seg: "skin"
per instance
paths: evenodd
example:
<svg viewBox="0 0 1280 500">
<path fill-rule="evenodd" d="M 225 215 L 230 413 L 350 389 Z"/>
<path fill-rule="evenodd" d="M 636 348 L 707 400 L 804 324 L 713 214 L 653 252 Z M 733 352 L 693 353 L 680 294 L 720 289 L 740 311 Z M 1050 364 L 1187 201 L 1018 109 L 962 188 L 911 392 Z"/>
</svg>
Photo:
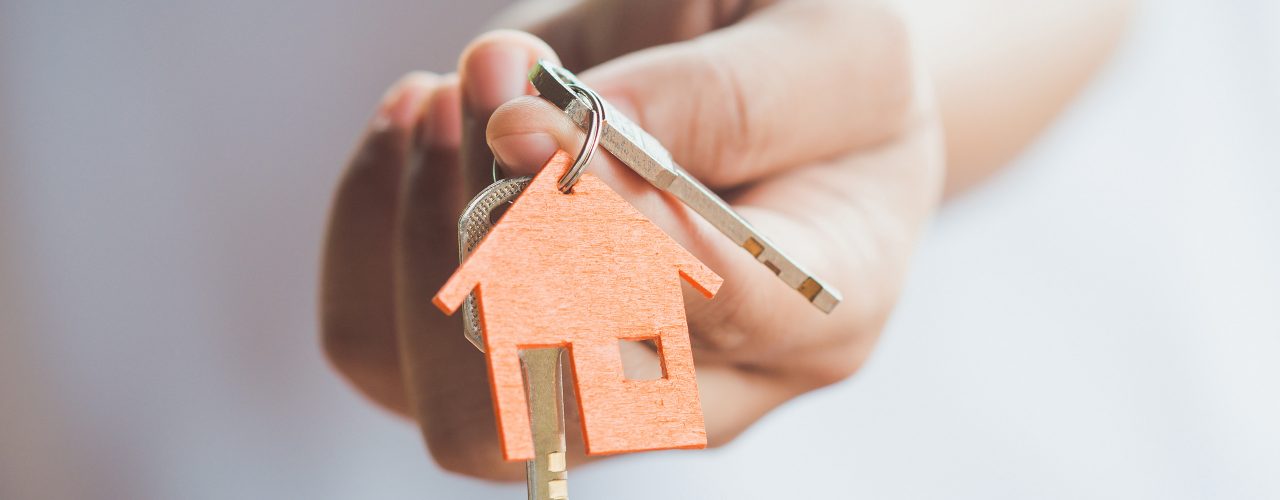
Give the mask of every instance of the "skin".
<svg viewBox="0 0 1280 500">
<path fill-rule="evenodd" d="M 598 155 L 588 168 L 727 281 L 713 301 L 685 291 L 701 399 L 711 446 L 724 445 L 773 408 L 798 395 L 847 378 L 864 363 L 897 299 L 917 237 L 944 195 L 977 183 L 1017 153 L 1088 78 L 1120 31 L 1122 15 L 1107 2 L 1077 2 L 1063 15 L 1042 15 L 1022 6 L 1030 21 L 1054 25 L 1056 29 L 1000 28 L 970 44 L 958 44 L 991 20 L 990 8 L 1016 8 L 1013 0 L 954 1 L 983 9 L 936 6 L 949 20 L 929 25 L 931 9 L 912 4 L 899 10 L 874 1 L 769 1 L 589 0 L 580 2 L 534 2 L 517 5 L 498 22 L 527 31 L 495 31 L 479 37 L 462 53 L 457 75 L 409 74 L 386 92 L 336 191 L 322 272 L 321 320 L 324 348 L 334 366 L 372 401 L 419 423 L 433 458 L 445 469 L 482 478 L 512 480 L 523 478 L 523 463 L 502 463 L 483 359 L 462 336 L 459 317 L 446 317 L 429 304 L 432 296 L 456 267 L 456 220 L 467 200 L 490 181 L 491 150 L 508 175 L 531 174 L 558 149 L 576 151 L 584 138 L 559 111 L 533 94 L 523 75 L 538 58 L 560 61 L 663 143 L 678 161 L 808 269 L 843 291 L 845 301 L 830 315 L 823 315 L 687 208 L 654 189 L 608 154 Z M 580 435 L 570 431 L 570 463 L 582 463 Z M 636 347 L 623 355 L 652 362 L 656 353 Z M 996 98 L 976 82 L 987 81 L 1005 91 Z M 1047 53 L 1065 64 L 1035 63 Z M 576 429 L 576 413 L 569 407 L 569 429 Z"/>
</svg>

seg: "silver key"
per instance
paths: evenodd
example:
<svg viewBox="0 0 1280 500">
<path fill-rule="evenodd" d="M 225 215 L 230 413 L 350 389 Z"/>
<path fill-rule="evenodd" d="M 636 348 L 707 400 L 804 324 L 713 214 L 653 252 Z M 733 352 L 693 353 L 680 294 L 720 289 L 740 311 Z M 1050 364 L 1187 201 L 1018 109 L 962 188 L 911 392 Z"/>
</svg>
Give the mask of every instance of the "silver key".
<svg viewBox="0 0 1280 500">
<path fill-rule="evenodd" d="M 604 105 L 609 118 L 604 124 L 601 142 L 607 150 L 654 186 L 675 196 L 777 275 L 785 284 L 798 292 L 824 313 L 830 313 L 842 299 L 840 293 L 799 266 L 740 216 L 723 200 L 673 161 L 669 152 L 651 135 L 632 122 L 606 101 Z M 570 71 L 540 60 L 528 77 L 543 97 L 561 109 L 585 132 L 590 124 L 590 104 L 572 89 L 571 85 L 585 87 Z"/>
<path fill-rule="evenodd" d="M 535 459 L 526 463 L 529 500 L 567 500 L 567 478 L 565 430 L 563 408 L 563 359 L 565 351 L 563 347 L 520 350 L 520 357 L 529 409 Z M 468 204 L 459 220 L 459 260 L 463 262 L 493 227 L 494 220 L 529 184 L 531 176 L 500 180 L 484 189 Z M 473 291 L 464 302 L 464 333 L 467 339 L 483 352 L 484 341 L 479 322 L 477 303 Z"/>
<path fill-rule="evenodd" d="M 459 238 L 458 245 L 459 262 L 463 262 L 479 244 L 492 228 L 497 217 L 501 215 L 507 206 L 520 195 L 533 177 L 521 177 L 497 180 L 475 196 L 464 209 L 458 223 Z M 485 352 L 475 295 L 472 291 L 463 304 L 464 336 L 480 351 Z"/>
</svg>

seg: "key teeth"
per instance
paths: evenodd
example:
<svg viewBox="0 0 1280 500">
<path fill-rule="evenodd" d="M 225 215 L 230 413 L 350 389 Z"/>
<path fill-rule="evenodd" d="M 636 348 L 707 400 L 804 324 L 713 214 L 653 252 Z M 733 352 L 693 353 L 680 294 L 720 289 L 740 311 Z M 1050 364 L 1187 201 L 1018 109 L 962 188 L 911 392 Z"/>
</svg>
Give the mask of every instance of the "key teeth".
<svg viewBox="0 0 1280 500">
<path fill-rule="evenodd" d="M 567 489 L 567 480 L 562 479 L 558 479 L 547 482 L 549 497 L 552 500 L 567 500 L 568 496 Z"/>
<path fill-rule="evenodd" d="M 825 288 L 818 291 L 810 300 L 811 303 L 824 313 L 830 313 L 840 303 L 841 299 L 837 292 Z"/>
<path fill-rule="evenodd" d="M 558 452 L 552 452 L 548 454 L 548 463 L 547 467 L 548 471 L 557 473 L 566 471 L 567 467 L 565 453 L 556 451 Z"/>
<path fill-rule="evenodd" d="M 812 277 L 807 277 L 797 289 L 805 298 L 812 302 L 825 288 Z"/>
<path fill-rule="evenodd" d="M 828 288 L 811 276 L 806 276 L 803 282 L 794 289 L 824 313 L 829 313 L 840 303 L 841 299 L 837 291 Z M 766 247 L 754 237 L 748 237 L 740 246 L 778 276 L 783 270 L 767 258 L 763 257 Z"/>
</svg>

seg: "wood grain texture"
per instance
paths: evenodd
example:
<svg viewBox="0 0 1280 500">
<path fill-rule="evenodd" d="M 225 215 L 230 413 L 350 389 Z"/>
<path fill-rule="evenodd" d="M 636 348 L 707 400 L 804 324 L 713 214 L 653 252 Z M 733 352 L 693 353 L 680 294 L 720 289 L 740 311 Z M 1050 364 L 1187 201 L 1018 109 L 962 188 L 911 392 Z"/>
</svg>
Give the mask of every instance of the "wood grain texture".
<svg viewBox="0 0 1280 500">
<path fill-rule="evenodd" d="M 573 161 L 569 154 L 560 151 L 549 161 L 484 240 L 434 297 L 434 302 L 444 313 L 453 314 L 471 290 L 476 289 L 485 339 L 492 390 L 505 460 L 526 460 L 533 457 L 529 415 L 518 356 L 521 348 L 564 346 L 568 348 L 588 454 L 606 454 L 658 449 L 706 447 L 706 436 L 697 390 L 680 282 L 682 278 L 709 299 L 718 289 L 723 280 L 594 176 L 585 174 L 569 195 L 559 192 L 555 182 Z M 619 339 L 655 339 L 666 377 L 656 380 L 625 380 L 619 348 Z"/>
</svg>

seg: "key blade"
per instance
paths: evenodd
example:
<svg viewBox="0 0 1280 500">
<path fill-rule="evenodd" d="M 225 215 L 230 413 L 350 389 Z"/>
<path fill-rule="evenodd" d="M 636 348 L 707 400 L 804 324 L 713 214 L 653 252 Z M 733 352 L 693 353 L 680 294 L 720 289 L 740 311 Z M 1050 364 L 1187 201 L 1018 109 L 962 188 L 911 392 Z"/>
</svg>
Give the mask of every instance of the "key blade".
<svg viewBox="0 0 1280 500">
<path fill-rule="evenodd" d="M 535 458 L 526 462 L 528 498 L 532 500 L 568 500 L 565 427 L 563 407 L 563 385 L 562 368 L 566 347 L 553 347 L 521 350 L 519 354 L 525 382 L 525 387 L 530 414 L 530 422 L 535 454 Z"/>
<path fill-rule="evenodd" d="M 776 274 L 785 284 L 798 292 L 823 313 L 830 313 L 841 301 L 840 293 L 798 265 L 761 234 L 717 195 L 675 163 L 668 151 L 653 137 L 602 98 L 607 115 L 600 141 L 609 152 L 654 186 L 676 197 Z M 590 121 L 590 103 L 580 97 L 571 89 L 571 85 L 586 87 L 570 71 L 540 60 L 530 72 L 529 79 L 542 96 L 565 112 L 580 129 L 587 131 Z"/>
<path fill-rule="evenodd" d="M 533 177 L 526 176 L 499 180 L 485 188 L 472 199 L 464 209 L 458 221 L 458 251 L 460 263 L 464 261 L 490 231 L 494 223 L 494 214 L 521 194 Z M 469 293 L 463 305 L 464 337 L 482 352 L 485 351 L 483 334 L 480 324 L 478 301 L 474 292 Z"/>
</svg>

